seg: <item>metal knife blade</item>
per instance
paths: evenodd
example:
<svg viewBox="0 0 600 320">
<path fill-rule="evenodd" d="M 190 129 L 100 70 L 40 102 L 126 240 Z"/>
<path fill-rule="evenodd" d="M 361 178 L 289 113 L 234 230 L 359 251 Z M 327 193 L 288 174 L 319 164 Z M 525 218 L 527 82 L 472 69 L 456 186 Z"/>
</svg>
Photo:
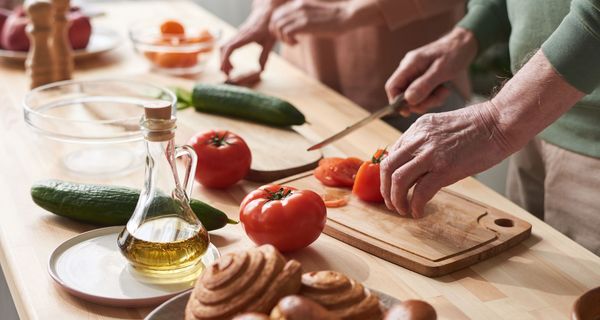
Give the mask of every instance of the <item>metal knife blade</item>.
<svg viewBox="0 0 600 320">
<path fill-rule="evenodd" d="M 394 102 L 389 105 L 384 107 L 368 116 L 353 124 L 347 127 L 341 131 L 322 141 L 314 145 L 307 149 L 307 151 L 311 151 L 319 149 L 333 142 L 338 140 L 343 137 L 356 130 L 375 120 L 394 113 L 399 111 L 406 103 L 404 98 L 404 94 L 400 94 Z"/>
</svg>

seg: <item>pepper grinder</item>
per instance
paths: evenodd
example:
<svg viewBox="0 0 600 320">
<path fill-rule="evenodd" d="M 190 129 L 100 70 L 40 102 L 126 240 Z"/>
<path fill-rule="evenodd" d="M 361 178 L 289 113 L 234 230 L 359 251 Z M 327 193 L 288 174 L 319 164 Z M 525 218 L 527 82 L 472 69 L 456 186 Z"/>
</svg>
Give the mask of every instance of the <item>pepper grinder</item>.
<svg viewBox="0 0 600 320">
<path fill-rule="evenodd" d="M 49 41 L 52 30 L 52 5 L 47 1 L 35 1 L 30 3 L 25 7 L 30 21 L 26 28 L 31 44 L 26 61 L 26 69 L 31 81 L 30 86 L 32 89 L 39 86 L 53 82 L 54 76 L 53 60 L 52 51 L 50 50 Z"/>
<path fill-rule="evenodd" d="M 70 0 L 52 0 L 54 16 L 54 27 L 52 33 L 51 48 L 53 52 L 55 68 L 55 75 L 54 80 L 58 81 L 71 79 L 74 66 L 72 50 L 68 36 L 68 31 L 69 23 L 67 17 L 67 15 L 70 9 Z"/>
</svg>

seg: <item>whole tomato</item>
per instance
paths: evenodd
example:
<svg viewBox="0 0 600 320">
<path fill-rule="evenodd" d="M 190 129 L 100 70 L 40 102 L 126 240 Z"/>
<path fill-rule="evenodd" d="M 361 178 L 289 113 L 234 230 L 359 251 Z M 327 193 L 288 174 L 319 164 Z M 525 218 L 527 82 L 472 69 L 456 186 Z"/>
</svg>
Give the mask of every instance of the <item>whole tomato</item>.
<svg viewBox="0 0 600 320">
<path fill-rule="evenodd" d="M 194 136 L 189 140 L 188 144 L 194 148 L 198 158 L 195 176 L 195 180 L 204 186 L 210 188 L 226 188 L 236 183 L 248 174 L 251 163 L 251 152 L 244 140 L 234 133 L 227 131 L 209 131 L 211 132 L 201 133 Z"/>
<path fill-rule="evenodd" d="M 247 195 L 242 202 L 240 208 L 240 220 L 245 231 L 251 240 L 258 245 L 271 244 L 282 252 L 294 251 L 308 246 L 318 238 L 324 228 L 326 220 L 326 208 L 324 202 L 318 194 L 309 190 L 298 190 L 291 187 L 276 185 L 263 186 Z"/>
<path fill-rule="evenodd" d="M 380 190 L 380 163 L 387 155 L 387 150 L 380 150 L 375 153 L 370 161 L 365 161 L 360 167 L 356 175 L 356 176 L 352 191 L 359 199 L 369 202 L 383 202 L 384 200 Z"/>
</svg>

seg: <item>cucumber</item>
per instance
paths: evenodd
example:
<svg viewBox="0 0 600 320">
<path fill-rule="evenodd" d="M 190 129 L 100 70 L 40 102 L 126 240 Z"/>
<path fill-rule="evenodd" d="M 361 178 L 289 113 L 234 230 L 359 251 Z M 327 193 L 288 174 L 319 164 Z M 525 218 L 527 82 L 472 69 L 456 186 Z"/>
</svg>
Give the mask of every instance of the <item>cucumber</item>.
<svg viewBox="0 0 600 320">
<path fill-rule="evenodd" d="M 290 103 L 281 99 L 274 97 L 265 95 L 249 89 L 237 86 L 222 84 L 197 84 L 193 89 L 191 97 L 191 103 L 197 111 L 216 114 L 243 119 L 267 125 L 284 127 L 294 125 L 300 125 L 305 123 L 305 118 L 303 114 Z M 186 100 L 186 94 L 182 91 L 178 89 L 178 97 L 182 100 Z"/>
<path fill-rule="evenodd" d="M 105 226 L 126 224 L 135 208 L 140 194 L 139 190 L 131 188 L 116 186 L 73 183 L 59 180 L 46 180 L 35 183 L 31 188 L 31 195 L 34 202 L 39 206 L 52 213 L 86 223 Z M 199 200 L 191 199 L 190 206 L 204 226 L 209 231 L 221 228 L 228 223 L 238 223 L 229 219 L 225 213 Z M 159 205 L 168 205 L 168 201 L 159 201 Z M 170 199 L 165 196 L 165 200 Z"/>
</svg>

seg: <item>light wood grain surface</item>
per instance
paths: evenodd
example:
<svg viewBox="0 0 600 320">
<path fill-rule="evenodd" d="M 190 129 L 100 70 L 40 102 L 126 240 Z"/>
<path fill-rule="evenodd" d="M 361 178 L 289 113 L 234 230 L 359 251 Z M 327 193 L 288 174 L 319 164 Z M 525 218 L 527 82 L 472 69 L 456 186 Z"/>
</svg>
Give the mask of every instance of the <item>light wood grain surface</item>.
<svg viewBox="0 0 600 320">
<path fill-rule="evenodd" d="M 433 279 L 425 277 L 368 254 L 323 234 L 311 247 L 290 256 L 302 261 L 307 270 L 334 269 L 345 273 L 371 287 L 401 299 L 418 298 L 425 299 L 434 305 L 442 319 L 565 319 L 576 297 L 590 288 L 600 285 L 600 262 L 599 258 L 470 177 L 454 185 L 450 189 L 506 211 L 533 224 L 533 234 L 529 239 L 502 254 L 447 276 Z M 29 187 L 36 179 L 55 178 L 91 182 L 108 182 L 140 187 L 142 180 L 141 173 L 112 178 L 92 179 L 75 176 L 63 170 L 59 161 L 60 146 L 35 136 L 26 126 L 22 118 L 21 101 L 29 86 L 22 67 L 2 64 L 0 68 L 0 162 L 0 201 L 3 205 L 0 226 L 0 261 L 21 319 L 140 319 L 148 313 L 150 309 L 119 309 L 95 305 L 75 298 L 55 286 L 46 270 L 49 255 L 61 242 L 92 227 L 56 217 L 35 206 L 29 197 Z M 299 107 L 305 114 L 310 124 L 296 128 L 307 137 L 315 141 L 328 136 L 367 114 L 351 102 L 312 80 L 273 55 L 258 90 L 287 99 Z M 99 18 L 93 23 L 115 29 L 125 37 L 127 26 L 137 19 L 165 16 L 188 18 L 225 28 L 225 37 L 231 36 L 233 30 L 191 3 L 175 1 L 157 2 L 112 2 L 99 5 L 108 12 L 105 17 Z M 132 76 L 149 72 L 144 60 L 133 53 L 131 44 L 126 41 L 119 49 L 101 58 L 78 63 L 74 78 L 88 78 Z M 399 133 L 382 122 L 374 122 L 326 149 L 327 154 L 366 157 L 378 147 L 388 145 L 398 138 Z M 245 182 L 226 191 L 210 191 L 196 185 L 193 196 L 207 201 L 237 218 L 238 205 L 247 190 L 255 186 Z M 211 234 L 212 241 L 224 252 L 252 246 L 239 225 L 227 227 Z M 240 52 L 234 56 L 235 65 L 246 71 L 256 68 L 257 47 L 251 47 Z M 214 58 L 198 81 L 223 81 Z M 178 142 L 185 142 L 189 137 L 177 136 Z M 178 115 L 183 117 L 191 109 Z"/>
<path fill-rule="evenodd" d="M 322 195 L 346 198 L 349 204 L 338 208 L 329 208 L 327 214 L 327 222 L 324 233 L 384 259 L 426 276 L 437 277 L 447 274 L 498 254 L 528 238 L 531 228 L 530 224 L 510 214 L 468 198 L 461 194 L 443 189 L 425 206 L 425 216 L 419 219 L 404 217 L 388 210 L 384 204 L 366 203 L 351 195 L 351 191 L 343 188 L 326 187 L 315 178 L 311 171 L 284 179 L 280 183 L 302 189 L 312 190 Z"/>
</svg>

